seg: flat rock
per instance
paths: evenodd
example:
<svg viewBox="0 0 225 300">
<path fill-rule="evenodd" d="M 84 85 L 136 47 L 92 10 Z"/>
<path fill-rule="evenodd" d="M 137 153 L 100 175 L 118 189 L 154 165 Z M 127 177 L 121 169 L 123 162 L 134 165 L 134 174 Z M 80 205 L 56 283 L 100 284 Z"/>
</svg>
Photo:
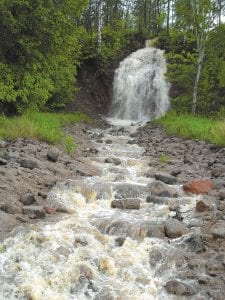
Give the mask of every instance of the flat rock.
<svg viewBox="0 0 225 300">
<path fill-rule="evenodd" d="M 24 206 L 23 209 L 23 213 L 26 214 L 32 214 L 36 216 L 38 218 L 45 218 L 46 213 L 45 212 L 44 208 L 41 206 L 33 206 L 29 205 L 31 206 Z"/>
<path fill-rule="evenodd" d="M 111 157 L 112 158 L 107 158 L 105 159 L 105 163 L 110 163 L 116 165 L 120 165 L 121 164 L 121 160 L 119 158 Z"/>
<path fill-rule="evenodd" d="M 176 177 L 166 173 L 156 173 L 155 176 L 156 179 L 161 181 L 167 184 L 172 185 L 177 183 L 177 179 Z"/>
<path fill-rule="evenodd" d="M 113 191 L 116 191 L 117 193 L 117 194 L 121 195 L 122 198 L 143 198 L 148 196 L 146 195 L 148 195 L 146 186 L 138 184 L 126 183 L 114 183 L 113 187 Z"/>
<path fill-rule="evenodd" d="M 183 223 L 176 219 L 168 219 L 165 223 L 165 232 L 167 237 L 172 238 L 177 238 L 185 234 L 187 230 L 186 226 Z"/>
<path fill-rule="evenodd" d="M 187 183 L 184 185 L 183 186 L 184 191 L 187 192 L 195 194 L 205 194 L 212 190 L 214 186 L 213 185 L 212 181 L 207 179 L 198 179 L 191 181 Z"/>
<path fill-rule="evenodd" d="M 161 197 L 153 195 L 149 195 L 146 199 L 147 204 L 148 203 L 161 204 L 168 204 L 169 200 L 169 198 L 165 197 Z"/>
<path fill-rule="evenodd" d="M 121 199 L 117 200 L 113 200 L 111 203 L 111 207 L 113 208 L 126 209 L 140 209 L 140 203 L 141 203 L 140 199 Z"/>
<path fill-rule="evenodd" d="M 211 234 L 216 238 L 225 238 L 225 224 L 224 222 L 222 223 L 218 223 L 213 226 L 210 230 Z"/>
<path fill-rule="evenodd" d="M 39 168 L 40 166 L 39 162 L 40 163 L 37 159 L 26 158 L 23 158 L 19 159 L 20 166 L 24 168 L 26 168 L 32 170 L 36 168 Z"/>
<path fill-rule="evenodd" d="M 196 292 L 196 290 L 190 285 L 180 281 L 176 280 L 171 280 L 167 282 L 166 287 L 165 287 L 168 293 L 181 296 L 190 295 L 194 295 Z"/>
<path fill-rule="evenodd" d="M 173 188 L 160 181 L 157 181 L 150 183 L 148 186 L 149 191 L 151 195 L 159 196 L 164 197 L 177 197 L 177 191 Z"/>
</svg>

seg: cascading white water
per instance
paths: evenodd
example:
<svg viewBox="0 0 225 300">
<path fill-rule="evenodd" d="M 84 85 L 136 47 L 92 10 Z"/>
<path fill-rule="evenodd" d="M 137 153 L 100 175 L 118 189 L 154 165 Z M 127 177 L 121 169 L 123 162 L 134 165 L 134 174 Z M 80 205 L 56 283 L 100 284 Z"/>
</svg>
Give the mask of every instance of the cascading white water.
<svg viewBox="0 0 225 300">
<path fill-rule="evenodd" d="M 138 121 L 145 121 L 157 118 L 165 114 L 169 107 L 169 85 L 166 81 L 164 76 L 167 67 L 164 55 L 164 51 L 151 47 L 147 47 L 133 53 L 120 63 L 120 67 L 116 70 L 115 75 L 113 89 L 113 99 L 111 109 L 111 116 L 118 119 Z"/>
</svg>

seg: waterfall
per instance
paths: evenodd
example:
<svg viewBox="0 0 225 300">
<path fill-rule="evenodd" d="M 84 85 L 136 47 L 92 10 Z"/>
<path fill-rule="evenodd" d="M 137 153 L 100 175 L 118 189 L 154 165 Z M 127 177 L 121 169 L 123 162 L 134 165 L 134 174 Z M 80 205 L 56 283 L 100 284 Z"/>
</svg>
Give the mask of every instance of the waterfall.
<svg viewBox="0 0 225 300">
<path fill-rule="evenodd" d="M 164 57 L 164 51 L 151 47 L 147 47 L 133 53 L 120 63 L 119 67 L 115 73 L 113 88 L 113 99 L 111 107 L 111 116 L 117 119 L 139 121 L 145 121 L 157 118 L 165 114 L 169 107 L 169 84 L 166 82 L 164 74 L 166 73 L 166 61 Z"/>
</svg>

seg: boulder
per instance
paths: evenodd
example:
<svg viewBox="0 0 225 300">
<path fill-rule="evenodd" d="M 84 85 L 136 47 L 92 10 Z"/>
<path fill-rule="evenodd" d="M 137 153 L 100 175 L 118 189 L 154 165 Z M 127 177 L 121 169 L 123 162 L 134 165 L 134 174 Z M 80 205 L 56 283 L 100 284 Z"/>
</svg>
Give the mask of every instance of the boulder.
<svg viewBox="0 0 225 300">
<path fill-rule="evenodd" d="M 4 158 L 0 158 L 0 165 L 7 165 L 8 161 L 5 159 Z"/>
<path fill-rule="evenodd" d="M 221 189 L 219 192 L 219 196 L 220 200 L 225 200 L 225 189 Z"/>
<path fill-rule="evenodd" d="M 187 192 L 195 194 L 205 194 L 212 190 L 213 188 L 213 184 L 211 180 L 205 179 L 198 179 L 187 183 L 184 185 L 183 186 L 184 191 Z"/>
<path fill-rule="evenodd" d="M 105 163 L 110 163 L 116 165 L 116 166 L 121 164 L 121 160 L 119 158 L 111 157 L 112 158 L 107 158 L 105 159 Z"/>
<path fill-rule="evenodd" d="M 165 197 L 177 197 L 177 191 L 173 188 L 160 181 L 157 181 L 150 183 L 148 186 L 149 191 L 151 195 Z"/>
<path fill-rule="evenodd" d="M 0 210 L 0 241 L 2 241 L 6 234 L 10 232 L 19 222 L 16 220 L 14 216 L 5 212 Z"/>
<path fill-rule="evenodd" d="M 38 218 L 45 218 L 46 213 L 45 212 L 44 208 L 41 206 L 33 206 L 29 205 L 31 206 L 24 206 L 23 208 L 23 212 L 24 214 L 28 214 L 35 215 L 37 219 Z"/>
<path fill-rule="evenodd" d="M 183 223 L 176 219 L 168 219 L 165 223 L 165 232 L 167 237 L 170 238 L 177 238 L 185 234 L 187 229 L 185 225 Z"/>
<path fill-rule="evenodd" d="M 167 184 L 172 185 L 177 183 L 177 179 L 176 177 L 166 173 L 156 173 L 155 176 L 156 179 L 161 181 Z"/>
<path fill-rule="evenodd" d="M 140 209 L 140 203 L 141 203 L 140 199 L 122 199 L 118 200 L 114 200 L 111 202 L 111 206 L 112 208 L 127 209 Z"/>
<path fill-rule="evenodd" d="M 56 147 L 52 147 L 48 150 L 47 155 L 47 159 L 52 162 L 57 162 L 59 157 L 60 152 L 59 151 Z"/>
<path fill-rule="evenodd" d="M 113 191 L 116 191 L 117 194 L 121 195 L 122 198 L 140 198 L 147 197 L 148 193 L 147 192 L 147 187 L 143 185 L 138 184 L 126 183 L 114 183 L 113 187 Z"/>
<path fill-rule="evenodd" d="M 22 195 L 21 194 L 20 201 L 20 202 L 24 204 L 25 205 L 30 205 L 34 203 L 35 203 L 35 195 L 30 191 L 27 192 Z"/>
<path fill-rule="evenodd" d="M 147 203 L 162 204 L 168 204 L 169 200 L 169 198 L 165 197 L 161 197 L 153 195 L 151 195 L 147 197 L 146 200 Z"/>
<path fill-rule="evenodd" d="M 196 292 L 196 290 L 190 285 L 180 281 L 176 280 L 169 280 L 166 285 L 166 289 L 168 293 L 181 296 L 185 296 L 194 295 Z"/>
<path fill-rule="evenodd" d="M 21 167 L 26 168 L 32 170 L 35 168 L 39 168 L 40 166 L 39 161 L 35 159 L 31 158 L 21 158 L 19 161 Z"/>
<path fill-rule="evenodd" d="M 218 223 L 213 226 L 212 227 L 210 230 L 211 234 L 216 238 L 225 238 L 225 222 L 220 222 L 222 223 Z"/>
</svg>

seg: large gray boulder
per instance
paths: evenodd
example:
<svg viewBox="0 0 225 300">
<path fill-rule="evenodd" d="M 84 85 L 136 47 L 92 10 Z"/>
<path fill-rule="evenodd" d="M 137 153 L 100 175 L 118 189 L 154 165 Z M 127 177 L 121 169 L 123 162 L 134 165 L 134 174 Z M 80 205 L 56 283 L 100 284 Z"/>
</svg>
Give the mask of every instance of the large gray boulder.
<svg viewBox="0 0 225 300">
<path fill-rule="evenodd" d="M 165 223 L 165 232 L 167 237 L 172 238 L 177 238 L 185 234 L 187 230 L 187 228 L 183 223 L 176 219 L 168 219 Z"/>
<path fill-rule="evenodd" d="M 177 179 L 176 177 L 171 175 L 167 173 L 156 173 L 155 176 L 156 179 L 161 181 L 167 184 L 172 185 L 177 183 Z"/>
<path fill-rule="evenodd" d="M 157 181 L 150 183 L 148 186 L 149 193 L 152 195 L 164 197 L 177 197 L 178 195 L 176 190 L 172 187 L 171 187 L 164 183 L 160 181 Z"/>
</svg>

